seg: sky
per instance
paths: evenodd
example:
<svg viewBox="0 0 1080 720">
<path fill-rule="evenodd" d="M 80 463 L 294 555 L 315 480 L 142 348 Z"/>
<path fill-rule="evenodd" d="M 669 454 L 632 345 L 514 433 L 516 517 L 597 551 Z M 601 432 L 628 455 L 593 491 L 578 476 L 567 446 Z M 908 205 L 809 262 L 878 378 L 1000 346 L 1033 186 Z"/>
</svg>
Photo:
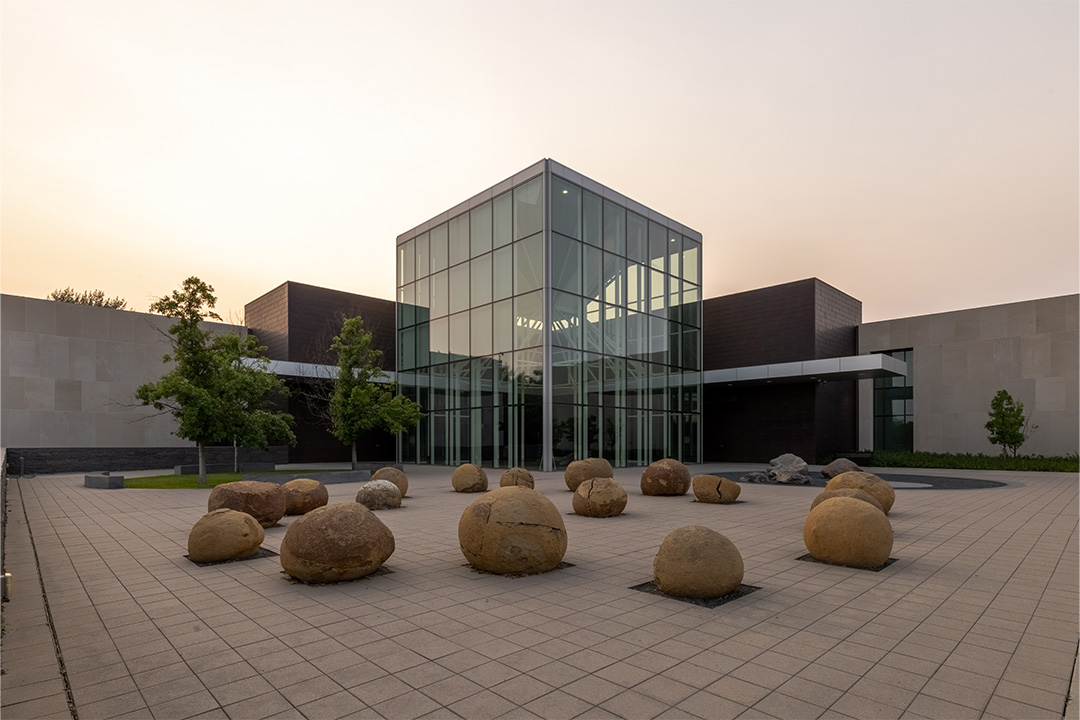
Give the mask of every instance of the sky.
<svg viewBox="0 0 1080 720">
<path fill-rule="evenodd" d="M 244 304 L 288 280 L 392 299 L 395 239 L 400 234 L 547 156 L 702 233 L 705 298 L 816 277 L 863 301 L 864 322 L 1075 293 L 1080 284 L 1080 3 L 1069 1 L 798 0 L 542 0 L 348 2 L 288 0 L 0 0 L 0 292 L 39 298 L 66 286 L 122 296 L 139 312 L 194 274 L 215 287 L 222 316 L 240 322 Z"/>
</svg>

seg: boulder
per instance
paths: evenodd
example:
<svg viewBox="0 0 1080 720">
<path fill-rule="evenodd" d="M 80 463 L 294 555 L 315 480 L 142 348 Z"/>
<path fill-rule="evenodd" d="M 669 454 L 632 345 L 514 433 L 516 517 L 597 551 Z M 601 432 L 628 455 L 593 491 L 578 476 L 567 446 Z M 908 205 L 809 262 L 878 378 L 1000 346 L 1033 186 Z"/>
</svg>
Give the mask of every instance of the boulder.
<svg viewBox="0 0 1080 720">
<path fill-rule="evenodd" d="M 613 477 L 614 473 L 609 462 L 602 458 L 589 458 L 582 460 L 574 461 L 569 464 L 564 472 L 564 478 L 569 491 L 576 491 L 579 485 L 586 480 L 598 477 Z"/>
<path fill-rule="evenodd" d="M 887 516 L 869 503 L 850 497 L 835 497 L 824 500 L 809 512 L 804 525 L 804 542 L 809 552 L 817 561 L 857 568 L 874 568 L 885 565 L 893 546 L 893 530 Z"/>
<path fill-rule="evenodd" d="M 305 478 L 298 478 L 285 483 L 281 486 L 285 496 L 285 515 L 302 515 L 328 503 L 328 492 L 324 484 L 316 480 Z"/>
<path fill-rule="evenodd" d="M 812 481 L 807 473 L 808 465 L 802 458 L 790 453 L 786 453 L 770 460 L 766 473 L 772 481 L 783 484 L 807 485 Z"/>
<path fill-rule="evenodd" d="M 654 559 L 654 582 L 658 590 L 669 595 L 702 599 L 719 597 L 738 589 L 743 579 L 744 567 L 740 552 L 729 539 L 712 529 L 701 526 L 686 526 L 671 532 L 663 541 Z"/>
<path fill-rule="evenodd" d="M 356 501 L 370 510 L 380 510 L 400 508 L 402 499 L 399 487 L 389 480 L 373 480 L 361 486 L 356 495 Z"/>
<path fill-rule="evenodd" d="M 221 508 L 227 508 L 247 513 L 256 519 L 263 528 L 273 527 L 285 515 L 285 494 L 281 486 L 275 483 L 252 481 L 237 481 L 219 485 L 212 489 L 208 502 L 208 512 Z"/>
<path fill-rule="evenodd" d="M 666 458 L 652 463 L 643 471 L 641 478 L 641 491 L 643 495 L 662 496 L 683 495 L 687 493 L 691 485 L 691 476 L 689 471 L 683 463 L 674 459 Z"/>
<path fill-rule="evenodd" d="M 375 471 L 371 476 L 370 480 L 386 480 L 391 482 L 397 486 L 400 492 L 401 498 L 407 497 L 409 485 L 406 474 L 402 471 L 393 467 L 384 467 Z"/>
<path fill-rule="evenodd" d="M 281 564 L 286 573 L 304 582 L 317 583 L 335 582 L 355 579 L 370 574 L 380 567 L 395 550 L 394 538 L 388 527 L 361 503 L 340 503 L 316 509 L 300 517 L 290 525 L 281 543 L 280 554 Z"/>
<path fill-rule="evenodd" d="M 567 535 L 561 515 L 553 503 L 536 490 L 518 486 L 498 488 L 482 496 L 468 506 L 460 518 L 458 531 L 461 550 L 468 562 L 476 568 L 490 573 L 524 575 L 546 572 L 558 567 L 567 548 Z"/>
<path fill-rule="evenodd" d="M 521 486 L 521 487 L 534 488 L 534 478 L 531 472 L 525 468 L 513 467 L 504 471 L 500 479 L 500 487 Z"/>
<path fill-rule="evenodd" d="M 487 490 L 488 486 L 488 481 L 485 471 L 481 468 L 473 464 L 465 463 L 454 470 L 452 477 L 452 484 L 455 492 L 466 493 L 483 492 Z"/>
<path fill-rule="evenodd" d="M 615 517 L 622 513 L 627 503 L 627 494 L 620 484 L 612 478 L 599 477 L 586 480 L 579 485 L 573 496 L 572 505 L 575 513 L 583 516 L 600 518 L 605 517 Z"/>
<path fill-rule="evenodd" d="M 710 475 L 696 475 L 692 481 L 693 491 L 698 501 L 707 503 L 730 504 L 734 503 L 741 493 L 741 487 L 735 482 L 727 478 Z"/>
<path fill-rule="evenodd" d="M 846 472 L 834 477 L 827 482 L 826 489 L 854 488 L 863 490 L 878 501 L 887 516 L 895 501 L 895 491 L 888 482 L 876 475 L 864 472 Z"/>
<path fill-rule="evenodd" d="M 849 459 L 845 458 L 837 458 L 822 468 L 821 474 L 824 478 L 828 479 L 840 474 L 853 471 L 860 472 L 861 468 L 855 463 Z"/>
<path fill-rule="evenodd" d="M 740 482 L 749 483 L 767 483 L 771 482 L 769 475 L 762 471 L 752 471 L 741 476 L 739 480 Z"/>
<path fill-rule="evenodd" d="M 884 511 L 880 503 L 872 496 L 867 493 L 863 490 L 855 488 L 839 488 L 835 489 L 825 489 L 815 498 L 811 506 L 811 510 L 825 500 L 834 497 L 849 497 L 869 503 L 879 510 Z"/>
<path fill-rule="evenodd" d="M 246 558 L 256 553 L 264 539 L 264 529 L 250 514 L 227 508 L 221 508 L 209 512 L 197 521 L 190 531 L 188 541 L 188 558 L 194 562 L 212 562 Z"/>
</svg>

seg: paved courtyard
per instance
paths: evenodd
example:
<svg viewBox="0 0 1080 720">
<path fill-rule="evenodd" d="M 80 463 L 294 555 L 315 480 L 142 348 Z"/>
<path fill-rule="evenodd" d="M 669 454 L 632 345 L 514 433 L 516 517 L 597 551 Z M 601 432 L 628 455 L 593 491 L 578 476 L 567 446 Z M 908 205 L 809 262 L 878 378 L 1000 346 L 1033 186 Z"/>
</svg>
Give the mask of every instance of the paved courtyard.
<svg viewBox="0 0 1080 720">
<path fill-rule="evenodd" d="M 737 505 L 708 505 L 683 497 L 642 497 L 637 470 L 615 472 L 631 496 L 624 517 L 591 520 L 574 514 L 561 473 L 537 474 L 537 486 L 565 515 L 569 567 L 538 576 L 509 578 L 473 572 L 458 549 L 457 526 L 462 510 L 478 496 L 453 493 L 448 468 L 407 467 L 411 489 L 402 509 L 378 512 L 397 540 L 385 574 L 333 586 L 308 586 L 287 581 L 276 556 L 199 568 L 184 558 L 188 531 L 205 510 L 209 490 L 89 490 L 75 474 L 9 481 L 6 562 L 17 583 L 4 611 L 2 716 L 8 718 L 72 718 L 69 700 L 81 720 L 100 718 L 619 718 L 1061 718 L 1070 690 L 1078 641 L 1078 477 L 1070 474 L 909 471 L 1006 482 L 1006 487 L 973 490 L 899 489 L 892 513 L 895 563 L 876 573 L 801 561 L 803 519 L 818 488 L 744 484 Z M 757 591 L 713 610 L 630 588 L 652 579 L 652 559 L 667 532 L 688 524 L 707 525 L 732 539 L 745 559 L 745 582 Z M 352 502 L 357 484 L 329 485 L 331 502 Z M 264 547 L 277 551 L 291 517 L 266 532 Z M 1078 717 L 1075 688 L 1065 716 Z M 58 653 L 70 685 L 70 698 L 59 670 Z M 712 464 L 694 472 L 732 470 Z"/>
</svg>

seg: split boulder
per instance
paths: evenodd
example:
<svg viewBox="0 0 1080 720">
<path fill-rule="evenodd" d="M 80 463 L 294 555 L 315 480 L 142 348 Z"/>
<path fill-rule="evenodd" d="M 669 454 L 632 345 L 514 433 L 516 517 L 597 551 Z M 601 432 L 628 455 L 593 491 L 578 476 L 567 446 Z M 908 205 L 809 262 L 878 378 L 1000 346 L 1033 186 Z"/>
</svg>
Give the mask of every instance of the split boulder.
<svg viewBox="0 0 1080 720">
<path fill-rule="evenodd" d="M 698 501 L 707 503 L 730 504 L 734 503 L 741 493 L 741 488 L 739 484 L 727 478 L 710 475 L 696 475 L 692 481 L 693 491 Z"/>
<path fill-rule="evenodd" d="M 532 473 L 528 469 L 517 467 L 512 467 L 504 471 L 500 479 L 500 487 L 520 486 L 532 489 L 535 483 Z"/>
<path fill-rule="evenodd" d="M 586 480 L 580 484 L 574 494 L 572 501 L 573 510 L 577 514 L 588 517 L 602 518 L 619 516 L 623 511 L 627 503 L 627 494 L 620 484 L 612 478 L 599 477 Z"/>
<path fill-rule="evenodd" d="M 467 507 L 460 518 L 458 531 L 461 550 L 467 561 L 477 569 L 492 573 L 506 575 L 527 575 L 541 573 L 555 569 L 563 559 L 567 545 L 567 535 L 561 515 L 553 503 L 536 490 L 518 486 L 498 488 L 479 498 Z"/>
<path fill-rule="evenodd" d="M 605 458 L 589 458 L 582 460 L 574 461 L 569 464 L 564 472 L 564 478 L 569 491 L 576 491 L 579 485 L 586 480 L 599 477 L 611 478 L 614 474 L 611 465 Z"/>
<path fill-rule="evenodd" d="M 264 528 L 272 527 L 284 516 L 286 503 L 285 494 L 281 486 L 275 483 L 252 481 L 237 481 L 219 485 L 212 489 L 208 502 L 208 510 L 212 511 L 221 508 L 227 508 L 250 514 Z"/>
</svg>

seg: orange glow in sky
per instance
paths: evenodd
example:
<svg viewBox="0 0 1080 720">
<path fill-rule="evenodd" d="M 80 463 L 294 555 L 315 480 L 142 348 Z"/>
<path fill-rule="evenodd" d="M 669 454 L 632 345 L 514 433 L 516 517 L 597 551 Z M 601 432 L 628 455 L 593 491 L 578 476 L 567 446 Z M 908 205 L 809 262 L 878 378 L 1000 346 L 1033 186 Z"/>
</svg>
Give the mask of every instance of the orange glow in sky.
<svg viewBox="0 0 1080 720">
<path fill-rule="evenodd" d="M 287 280 L 392 298 L 395 236 L 546 156 L 552 158 L 703 233 L 705 297 L 816 276 L 863 301 L 864 319 L 875 320 L 1077 292 L 1080 287 L 1080 21 L 1077 2 L 733 1 L 327 2 L 219 0 L 3 0 L 0 4 L 0 290 L 38 298 L 66 285 L 123 296 L 138 311 L 194 274 L 216 287 L 223 316 L 239 319 L 244 304 Z"/>
</svg>

